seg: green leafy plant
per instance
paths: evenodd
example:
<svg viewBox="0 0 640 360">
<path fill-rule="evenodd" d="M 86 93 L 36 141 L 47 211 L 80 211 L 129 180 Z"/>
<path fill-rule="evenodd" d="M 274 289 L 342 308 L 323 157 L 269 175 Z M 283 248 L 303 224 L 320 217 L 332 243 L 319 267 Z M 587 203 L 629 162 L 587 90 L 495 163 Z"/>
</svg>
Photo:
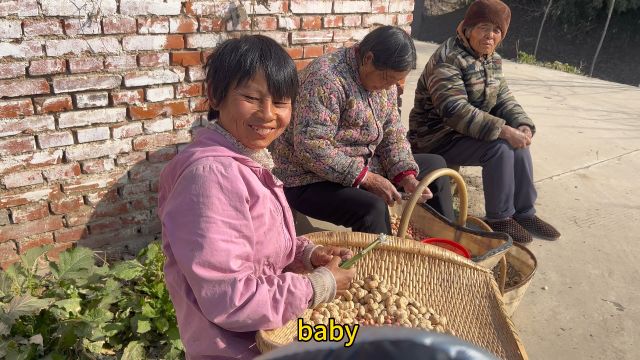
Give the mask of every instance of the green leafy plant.
<svg viewBox="0 0 640 360">
<path fill-rule="evenodd" d="M 535 65 L 544 67 L 565 72 L 569 73 L 582 75 L 584 74 L 581 68 L 565 63 L 559 62 L 560 61 L 546 62 L 538 61 L 535 56 L 522 51 L 518 51 L 517 58 L 517 62 L 527 64 Z"/>
<path fill-rule="evenodd" d="M 58 261 L 49 261 L 45 254 L 51 247 L 33 248 L 20 257 L 20 261 L 0 273 L 0 358 L 27 360 L 32 359 L 143 359 L 152 358 L 175 359 L 184 357 L 182 344 L 179 337 L 174 309 L 164 283 L 163 270 L 164 258 L 159 243 L 152 243 L 141 251 L 135 259 L 117 263 L 110 267 L 107 263 L 97 264 L 97 256 L 90 249 L 79 247 L 61 253 Z"/>
</svg>

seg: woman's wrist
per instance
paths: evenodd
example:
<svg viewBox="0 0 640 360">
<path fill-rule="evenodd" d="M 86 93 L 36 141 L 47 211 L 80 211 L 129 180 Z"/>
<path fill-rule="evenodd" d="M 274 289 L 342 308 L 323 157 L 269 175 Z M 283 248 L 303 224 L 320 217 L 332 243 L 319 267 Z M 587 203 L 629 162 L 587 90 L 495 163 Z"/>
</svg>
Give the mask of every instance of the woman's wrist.
<svg viewBox="0 0 640 360">
<path fill-rule="evenodd" d="M 331 301 L 335 298 L 337 290 L 337 285 L 334 277 L 330 270 L 325 267 L 318 267 L 311 273 L 307 275 L 307 276 L 310 281 L 313 291 L 313 295 L 310 304 L 310 308 L 315 308 L 318 304 Z"/>
</svg>

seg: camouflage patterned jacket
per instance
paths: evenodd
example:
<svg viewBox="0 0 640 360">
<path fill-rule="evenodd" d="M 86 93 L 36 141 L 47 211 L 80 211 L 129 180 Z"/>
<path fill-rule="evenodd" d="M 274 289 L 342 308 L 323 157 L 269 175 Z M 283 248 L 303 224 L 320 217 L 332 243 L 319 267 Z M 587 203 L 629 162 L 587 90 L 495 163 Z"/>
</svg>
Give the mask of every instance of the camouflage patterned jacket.
<svg viewBox="0 0 640 360">
<path fill-rule="evenodd" d="M 438 152 L 455 137 L 466 136 L 488 141 L 497 139 L 503 125 L 507 124 L 515 128 L 527 124 L 535 134 L 535 126 L 511 93 L 502 72 L 502 58 L 496 53 L 485 59 L 477 56 L 463 36 L 458 35 L 449 39 L 438 48 L 427 63 L 416 88 L 414 106 L 409 115 L 410 130 L 408 136 L 415 153 Z"/>
</svg>

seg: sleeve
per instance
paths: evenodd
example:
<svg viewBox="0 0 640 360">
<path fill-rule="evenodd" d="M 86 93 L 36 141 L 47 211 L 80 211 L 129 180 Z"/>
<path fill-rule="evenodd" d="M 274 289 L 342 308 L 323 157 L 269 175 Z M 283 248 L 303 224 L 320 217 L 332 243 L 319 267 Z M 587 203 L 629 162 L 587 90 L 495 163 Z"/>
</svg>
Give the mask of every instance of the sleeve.
<svg viewBox="0 0 640 360">
<path fill-rule="evenodd" d="M 497 103 L 491 111 L 492 114 L 506 120 L 507 124 L 512 127 L 517 128 L 522 125 L 526 125 L 530 127 L 533 133 L 535 134 L 535 126 L 532 120 L 528 116 L 521 106 L 517 101 L 507 85 L 506 81 L 503 76 L 500 81 L 500 87 L 497 99 Z"/>
<path fill-rule="evenodd" d="M 302 84 L 296 103 L 293 124 L 293 139 L 295 152 L 304 168 L 331 182 L 339 183 L 345 186 L 352 186 L 364 168 L 364 160 L 360 158 L 353 158 L 347 155 L 336 146 L 335 138 L 337 134 L 344 101 L 344 91 L 330 79 L 324 78 L 320 75 L 313 75 Z"/>
<path fill-rule="evenodd" d="M 279 327 L 303 313 L 313 298 L 313 289 L 308 277 L 290 272 L 273 275 L 262 275 L 260 270 L 254 265 L 255 243 L 247 192 L 238 186 L 239 174 L 233 167 L 211 164 L 197 166 L 187 170 L 178 181 L 162 212 L 164 231 L 178 266 L 186 278 L 201 311 L 208 320 L 225 329 L 240 332 Z"/>
<path fill-rule="evenodd" d="M 407 138 L 407 130 L 400 119 L 397 103 L 397 87 L 393 86 L 390 90 L 386 91 L 386 100 L 381 110 L 388 109 L 386 118 L 383 123 L 383 139 L 376 149 L 378 155 L 382 166 L 389 179 L 394 179 L 400 174 L 407 171 L 414 171 L 417 173 L 419 170 L 418 166 L 414 160 L 410 144 Z"/>
<path fill-rule="evenodd" d="M 316 247 L 321 246 L 311 243 L 309 239 L 303 236 L 298 236 L 296 239 L 296 250 L 294 259 L 292 263 L 287 266 L 287 271 L 291 271 L 300 273 L 313 270 L 313 266 L 311 265 L 310 260 L 311 254 Z"/>
<path fill-rule="evenodd" d="M 460 133 L 480 140 L 484 140 L 488 141 L 497 139 L 505 120 L 481 110 L 469 103 L 465 86 L 460 69 L 453 65 L 445 63 L 441 63 L 434 66 L 433 74 L 428 78 L 427 88 L 432 97 L 435 106 L 446 125 Z"/>
</svg>

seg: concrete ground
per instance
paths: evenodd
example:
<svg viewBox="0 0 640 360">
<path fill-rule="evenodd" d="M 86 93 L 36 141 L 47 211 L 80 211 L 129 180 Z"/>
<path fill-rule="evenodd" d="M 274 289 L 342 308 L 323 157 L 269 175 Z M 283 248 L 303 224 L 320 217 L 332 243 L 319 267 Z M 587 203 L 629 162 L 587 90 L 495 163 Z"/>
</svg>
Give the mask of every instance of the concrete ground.
<svg viewBox="0 0 640 360">
<path fill-rule="evenodd" d="M 537 256 L 539 268 L 513 319 L 531 359 L 635 359 L 640 357 L 640 324 L 640 192 L 640 88 L 598 80 L 533 66 L 504 61 L 504 71 L 511 89 L 521 104 L 535 122 L 538 130 L 531 148 L 534 159 L 538 214 L 558 227 L 563 235 L 559 241 L 551 242 L 537 239 L 527 247 Z M 417 41 L 418 68 L 409 74 L 403 99 L 402 118 L 406 122 L 413 103 L 414 90 L 421 72 L 437 45 Z M 329 224 L 298 217 L 298 226 L 306 232 L 314 229 L 337 229 Z M 476 215 L 483 215 L 478 191 L 470 196 L 477 200 L 470 212 Z M 478 178 L 480 168 L 464 168 L 464 172 L 473 178 Z"/>
</svg>

